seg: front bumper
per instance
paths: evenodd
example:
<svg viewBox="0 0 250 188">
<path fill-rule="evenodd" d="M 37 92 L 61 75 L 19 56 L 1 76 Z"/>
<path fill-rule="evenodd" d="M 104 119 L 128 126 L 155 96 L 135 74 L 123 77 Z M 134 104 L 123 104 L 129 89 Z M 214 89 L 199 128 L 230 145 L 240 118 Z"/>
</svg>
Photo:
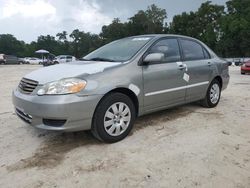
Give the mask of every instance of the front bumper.
<svg viewBox="0 0 250 188">
<path fill-rule="evenodd" d="M 66 95 L 58 95 L 50 96 L 46 95 L 44 96 L 30 95 L 22 94 L 17 89 L 13 91 L 12 98 L 13 103 L 15 107 L 16 113 L 21 119 L 32 126 L 39 128 L 48 130 L 67 131 L 74 131 L 87 130 L 91 129 L 91 124 L 93 115 L 96 107 L 98 103 L 102 97 L 102 95 L 82 96 L 78 96 L 74 94 Z"/>
</svg>

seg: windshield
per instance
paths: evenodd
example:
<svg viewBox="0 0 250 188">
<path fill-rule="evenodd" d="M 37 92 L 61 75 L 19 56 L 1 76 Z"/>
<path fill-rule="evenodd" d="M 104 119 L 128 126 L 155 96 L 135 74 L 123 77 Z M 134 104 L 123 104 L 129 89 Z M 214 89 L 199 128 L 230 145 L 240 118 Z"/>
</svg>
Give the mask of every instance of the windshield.
<svg viewBox="0 0 250 188">
<path fill-rule="evenodd" d="M 112 42 L 102 47 L 83 57 L 83 60 L 104 61 L 117 62 L 122 61 L 126 61 L 130 59 L 147 43 L 152 37 L 129 37 L 131 38 L 126 38 Z"/>
</svg>

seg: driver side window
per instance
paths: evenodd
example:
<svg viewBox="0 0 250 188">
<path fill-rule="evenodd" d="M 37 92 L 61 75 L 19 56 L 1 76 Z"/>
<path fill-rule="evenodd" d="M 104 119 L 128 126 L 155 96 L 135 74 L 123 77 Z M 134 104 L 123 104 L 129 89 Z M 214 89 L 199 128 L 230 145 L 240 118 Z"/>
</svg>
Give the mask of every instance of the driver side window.
<svg viewBox="0 0 250 188">
<path fill-rule="evenodd" d="M 154 53 L 162 53 L 164 54 L 164 58 L 163 63 L 166 62 L 175 62 L 180 61 L 181 58 L 180 53 L 179 47 L 177 39 L 164 39 L 157 42 L 157 43 L 153 45 L 149 51 L 149 54 Z"/>
</svg>

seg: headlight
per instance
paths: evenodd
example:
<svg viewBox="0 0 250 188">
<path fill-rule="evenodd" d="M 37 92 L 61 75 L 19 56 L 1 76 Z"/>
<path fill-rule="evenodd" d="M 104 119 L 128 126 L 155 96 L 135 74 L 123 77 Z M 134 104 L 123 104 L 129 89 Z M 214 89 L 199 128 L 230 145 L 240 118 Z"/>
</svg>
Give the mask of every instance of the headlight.
<svg viewBox="0 0 250 188">
<path fill-rule="evenodd" d="M 38 90 L 37 94 L 40 95 L 55 95 L 66 94 L 70 94 L 79 92 L 86 87 L 87 82 L 84 80 L 79 79 L 75 78 L 66 78 L 68 79 L 64 79 L 57 81 L 45 84 L 42 88 Z"/>
</svg>

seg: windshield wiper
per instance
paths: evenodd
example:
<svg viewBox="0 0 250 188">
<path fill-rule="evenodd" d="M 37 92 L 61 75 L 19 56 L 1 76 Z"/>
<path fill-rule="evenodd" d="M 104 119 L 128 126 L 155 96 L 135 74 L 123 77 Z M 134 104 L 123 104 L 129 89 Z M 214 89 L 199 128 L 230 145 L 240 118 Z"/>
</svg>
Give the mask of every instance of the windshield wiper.
<svg viewBox="0 0 250 188">
<path fill-rule="evenodd" d="M 111 59 L 98 57 L 94 57 L 96 58 L 92 58 L 88 60 L 93 61 L 101 61 L 114 62 L 118 62 L 116 61 Z"/>
</svg>

